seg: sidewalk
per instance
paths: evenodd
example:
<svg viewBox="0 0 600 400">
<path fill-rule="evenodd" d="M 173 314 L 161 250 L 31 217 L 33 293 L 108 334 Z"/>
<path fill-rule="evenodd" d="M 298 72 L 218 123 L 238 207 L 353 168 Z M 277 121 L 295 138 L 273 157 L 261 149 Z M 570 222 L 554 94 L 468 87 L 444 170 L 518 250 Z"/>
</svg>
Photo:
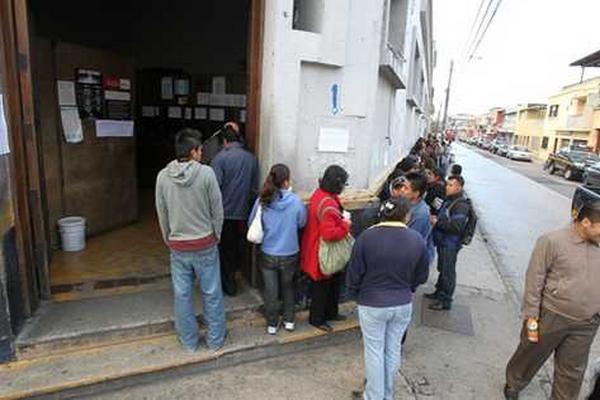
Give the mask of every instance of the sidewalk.
<svg viewBox="0 0 600 400">
<path fill-rule="evenodd" d="M 470 399 L 503 400 L 502 391 L 505 365 L 517 345 L 520 326 L 518 311 L 498 273 L 484 241 L 479 236 L 459 254 L 457 296 L 454 309 L 450 313 L 429 311 L 421 305 L 427 302 L 421 295 L 432 289 L 437 273 L 433 272 L 428 284 L 419 291 L 415 304 L 413 320 L 404 350 L 401 372 L 398 377 L 396 399 L 466 400 Z M 351 391 L 360 387 L 364 376 L 361 339 L 357 337 L 316 350 L 306 350 L 293 354 L 214 371 L 201 375 L 178 377 L 165 381 L 104 394 L 94 399 L 157 399 L 161 398 L 238 400 L 283 398 L 303 400 L 322 399 L 351 399 Z M 542 372 L 522 394 L 522 399 L 547 399 L 548 375 Z"/>
<path fill-rule="evenodd" d="M 447 319 L 442 313 L 431 311 L 426 308 L 428 300 L 420 296 L 404 353 L 401 376 L 404 381 L 404 395 L 397 398 L 458 399 L 502 399 L 505 365 L 517 346 L 520 329 L 519 311 L 503 283 L 482 237 L 478 235 L 471 244 L 463 249 L 459 255 L 457 267 L 458 283 L 454 307 Z M 521 399 L 547 399 L 547 375 L 541 372 L 522 394 Z M 437 276 L 435 271 L 431 276 L 428 284 L 420 293 L 431 291 Z M 473 329 L 469 333 L 469 321 Z"/>
</svg>

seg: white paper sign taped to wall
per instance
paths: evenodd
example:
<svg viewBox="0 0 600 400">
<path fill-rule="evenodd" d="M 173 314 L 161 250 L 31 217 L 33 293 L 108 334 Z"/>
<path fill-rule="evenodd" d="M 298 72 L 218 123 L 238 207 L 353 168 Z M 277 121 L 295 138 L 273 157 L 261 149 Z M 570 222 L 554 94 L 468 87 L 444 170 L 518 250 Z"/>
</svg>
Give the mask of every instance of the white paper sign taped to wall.
<svg viewBox="0 0 600 400">
<path fill-rule="evenodd" d="M 75 83 L 72 81 L 57 80 L 57 87 L 59 106 L 76 106 L 76 98 Z"/>
<path fill-rule="evenodd" d="M 128 120 L 96 120 L 96 137 L 133 137 L 134 131 L 134 121 Z"/>
<path fill-rule="evenodd" d="M 62 106 L 60 110 L 61 114 L 61 119 L 63 131 L 64 136 L 67 143 L 79 143 L 83 141 L 83 131 L 81 121 L 77 107 Z"/>
<path fill-rule="evenodd" d="M 5 117 L 3 98 L 3 94 L 0 94 L 0 155 L 5 155 L 10 153 L 9 141 L 8 136 L 8 129 Z"/>
<path fill-rule="evenodd" d="M 321 127 L 319 132 L 318 149 L 319 152 L 328 152 L 347 153 L 349 146 L 349 130 L 342 128 L 325 128 Z"/>
</svg>

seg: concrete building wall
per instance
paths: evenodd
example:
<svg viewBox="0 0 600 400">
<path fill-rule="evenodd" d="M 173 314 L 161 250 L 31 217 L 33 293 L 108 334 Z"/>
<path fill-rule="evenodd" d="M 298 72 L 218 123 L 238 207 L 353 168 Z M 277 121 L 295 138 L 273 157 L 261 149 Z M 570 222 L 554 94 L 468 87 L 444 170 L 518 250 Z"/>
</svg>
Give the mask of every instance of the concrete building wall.
<svg viewBox="0 0 600 400">
<path fill-rule="evenodd" d="M 317 4 L 324 10 L 317 21 L 310 21 L 316 2 L 309 2 L 310 6 L 305 12 L 306 21 L 298 16 L 302 2 L 291 0 L 266 0 L 263 52 L 263 73 L 259 149 L 259 154 L 263 175 L 273 163 L 284 162 L 292 168 L 295 189 L 301 192 L 311 192 L 327 165 L 335 163 L 344 166 L 350 172 L 350 186 L 355 189 L 374 188 L 379 180 L 411 147 L 427 126 L 427 120 L 407 104 L 406 89 L 399 87 L 412 79 L 410 63 L 404 62 L 400 69 L 399 79 L 393 80 L 381 72 L 382 46 L 391 31 L 398 40 L 398 28 L 390 30 L 388 24 L 391 7 L 389 0 L 330 0 Z M 405 24 L 402 54 L 414 54 L 417 46 L 421 46 L 420 54 L 432 54 L 429 34 L 429 44 L 425 46 L 420 23 L 422 19 L 422 0 L 406 0 L 406 4 L 396 4 L 395 12 L 406 7 L 405 19 L 391 18 Z M 318 146 L 323 131 L 331 128 L 347 132 L 348 146 L 338 152 L 326 151 Z M 425 57 L 420 57 L 420 64 L 412 67 L 427 77 L 421 92 L 421 113 L 428 111 L 431 94 L 429 67 Z M 298 20 L 304 21 L 299 28 Z"/>
</svg>

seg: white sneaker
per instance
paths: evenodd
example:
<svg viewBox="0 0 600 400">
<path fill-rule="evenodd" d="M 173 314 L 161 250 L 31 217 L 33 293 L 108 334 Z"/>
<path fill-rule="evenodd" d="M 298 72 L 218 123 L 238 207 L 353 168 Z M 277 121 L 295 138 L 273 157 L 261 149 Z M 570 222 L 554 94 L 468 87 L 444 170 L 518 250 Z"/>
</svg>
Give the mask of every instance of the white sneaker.
<svg viewBox="0 0 600 400">
<path fill-rule="evenodd" d="M 277 333 L 278 329 L 278 327 L 274 326 L 268 326 L 267 329 L 267 334 L 271 335 L 275 335 Z"/>
<path fill-rule="evenodd" d="M 284 328 L 286 331 L 290 331 L 290 332 L 295 330 L 295 323 L 293 322 L 284 322 Z"/>
</svg>

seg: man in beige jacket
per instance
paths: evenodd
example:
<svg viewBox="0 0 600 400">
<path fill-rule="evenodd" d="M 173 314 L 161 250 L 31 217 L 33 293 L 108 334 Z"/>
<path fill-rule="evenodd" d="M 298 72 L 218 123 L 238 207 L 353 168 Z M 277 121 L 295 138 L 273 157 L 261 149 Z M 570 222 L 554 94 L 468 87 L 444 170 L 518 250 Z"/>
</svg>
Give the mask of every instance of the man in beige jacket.
<svg viewBox="0 0 600 400">
<path fill-rule="evenodd" d="M 518 393 L 528 384 L 550 355 L 554 352 L 554 377 L 551 400 L 572 400 L 577 399 L 585 372 L 590 348 L 600 323 L 600 201 L 590 202 L 582 207 L 572 224 L 562 229 L 545 234 L 539 238 L 534 249 L 527 272 L 522 310 L 524 319 L 533 318 L 539 319 L 539 343 L 529 342 L 526 324 L 524 324 L 519 345 L 507 366 L 504 394 L 507 399 L 518 399 Z"/>
</svg>

